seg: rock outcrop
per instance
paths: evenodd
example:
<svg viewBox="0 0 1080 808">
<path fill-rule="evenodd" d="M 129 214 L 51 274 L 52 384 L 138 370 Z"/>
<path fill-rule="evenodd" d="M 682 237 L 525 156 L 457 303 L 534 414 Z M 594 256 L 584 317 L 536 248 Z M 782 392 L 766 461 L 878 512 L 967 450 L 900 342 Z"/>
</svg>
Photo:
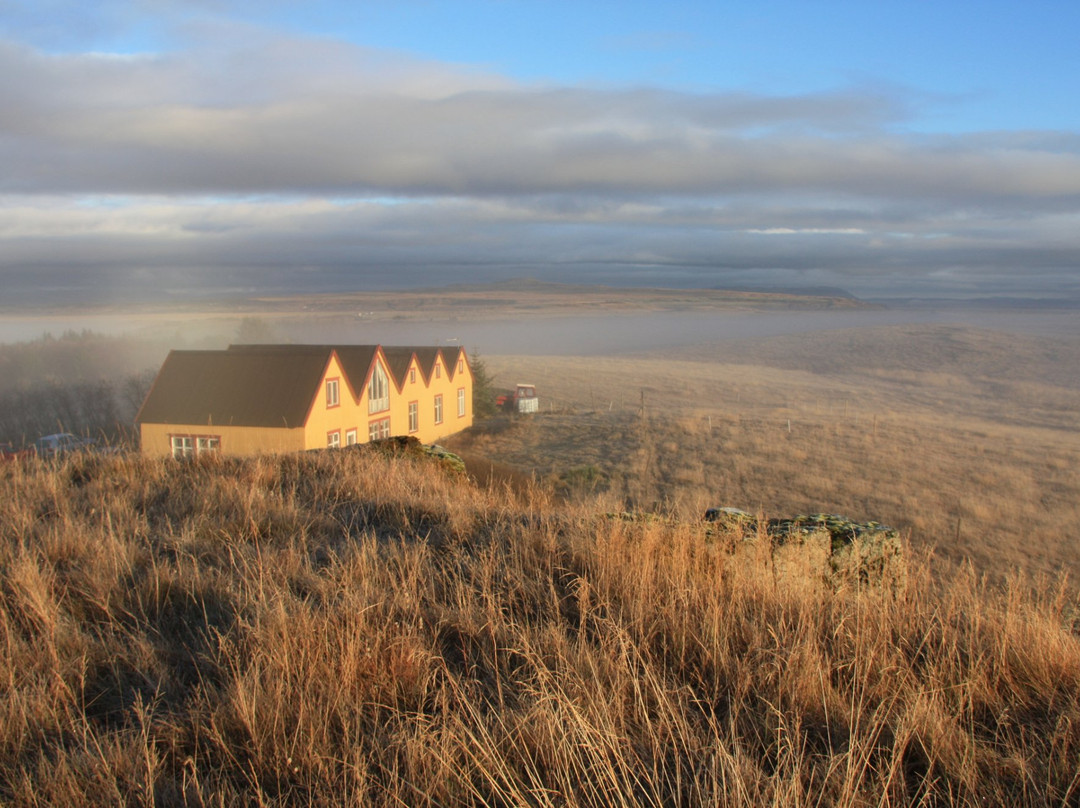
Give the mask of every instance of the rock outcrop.
<svg viewBox="0 0 1080 808">
<path fill-rule="evenodd" d="M 832 582 L 855 581 L 863 583 L 895 583 L 903 566 L 894 562 L 901 556 L 902 545 L 898 531 L 875 521 L 858 522 L 843 516 L 825 513 L 763 520 L 735 507 L 709 508 L 704 515 L 704 520 L 727 532 L 749 540 L 767 539 L 776 554 L 782 548 L 798 547 L 825 555 L 827 576 Z"/>
</svg>

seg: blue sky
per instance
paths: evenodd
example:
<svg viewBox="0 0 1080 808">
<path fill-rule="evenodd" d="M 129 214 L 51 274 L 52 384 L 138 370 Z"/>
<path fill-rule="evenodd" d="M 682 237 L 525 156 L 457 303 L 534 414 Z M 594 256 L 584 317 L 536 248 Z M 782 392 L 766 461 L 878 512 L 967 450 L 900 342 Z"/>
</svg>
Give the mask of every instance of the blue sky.
<svg viewBox="0 0 1080 808">
<path fill-rule="evenodd" d="M 249 288 L 357 288 L 522 276 L 665 285 L 837 285 L 867 296 L 1011 294 L 1080 297 L 1080 12 L 1080 4 L 1061 2 L 572 3 L 552 2 L 232 2 L 228 0 L 92 2 L 0 0 L 0 196 L 0 277 L 10 290 L 97 289 L 100 294 L 213 285 Z"/>
</svg>

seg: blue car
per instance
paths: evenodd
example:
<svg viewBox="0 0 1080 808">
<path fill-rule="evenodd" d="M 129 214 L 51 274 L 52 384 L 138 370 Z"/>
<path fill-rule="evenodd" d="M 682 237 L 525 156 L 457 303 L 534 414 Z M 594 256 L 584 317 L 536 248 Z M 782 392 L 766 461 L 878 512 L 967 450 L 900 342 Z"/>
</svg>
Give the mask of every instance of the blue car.
<svg viewBox="0 0 1080 808">
<path fill-rule="evenodd" d="M 81 437 L 71 433 L 57 433 L 39 438 L 34 445 L 38 456 L 42 458 L 55 457 L 77 451 L 89 451 L 96 447 L 97 441 L 90 438 Z"/>
</svg>

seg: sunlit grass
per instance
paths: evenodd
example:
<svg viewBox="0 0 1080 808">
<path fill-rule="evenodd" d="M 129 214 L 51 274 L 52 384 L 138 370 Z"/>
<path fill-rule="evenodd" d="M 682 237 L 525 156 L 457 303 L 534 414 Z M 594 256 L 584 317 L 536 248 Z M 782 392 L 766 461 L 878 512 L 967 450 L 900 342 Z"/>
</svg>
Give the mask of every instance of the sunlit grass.
<svg viewBox="0 0 1080 808">
<path fill-rule="evenodd" d="M 85 456 L 61 465 L 0 468 L 0 641 L 0 802 L 23 805 L 182 804 L 199 805 L 1070 805 L 1080 798 L 1080 612 L 1068 589 L 1015 576 L 1005 587 L 989 586 L 971 572 L 935 581 L 926 559 L 908 554 L 889 586 L 830 581 L 811 555 L 777 554 L 768 542 L 711 534 L 696 520 L 615 520 L 596 517 L 604 499 L 562 503 L 538 486 L 475 485 L 447 476 L 431 464 L 343 452 L 192 464 Z"/>
<path fill-rule="evenodd" d="M 1003 578 L 1014 568 L 1036 575 L 1080 574 L 1075 538 L 1080 519 L 1080 390 L 1001 378 L 911 371 L 867 373 L 854 356 L 836 358 L 839 369 L 847 360 L 854 369 L 826 374 L 774 367 L 731 364 L 718 347 L 711 353 L 702 349 L 693 361 L 680 357 L 488 357 L 492 371 L 510 377 L 524 374 L 537 384 L 543 408 L 539 418 L 486 434 L 465 434 L 451 443 L 465 454 L 497 458 L 507 465 L 557 481 L 569 494 L 606 492 L 613 505 L 697 516 L 707 507 L 733 506 L 774 516 L 828 512 L 884 522 L 903 530 L 919 547 L 933 547 L 939 557 L 962 564 L 972 560 L 980 572 Z M 1023 365 L 1023 355 L 997 359 L 1002 370 Z M 933 357 L 913 360 L 928 365 Z"/>
</svg>

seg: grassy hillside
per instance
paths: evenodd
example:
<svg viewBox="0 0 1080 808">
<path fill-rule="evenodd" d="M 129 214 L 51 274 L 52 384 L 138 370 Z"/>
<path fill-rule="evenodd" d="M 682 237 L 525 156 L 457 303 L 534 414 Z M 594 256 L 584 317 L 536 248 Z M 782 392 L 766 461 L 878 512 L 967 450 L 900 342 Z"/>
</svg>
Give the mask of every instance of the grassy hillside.
<svg viewBox="0 0 1080 808">
<path fill-rule="evenodd" d="M 0 467 L 0 803 L 18 805 L 843 805 L 1073 805 L 1080 799 L 1080 605 L 1059 589 L 1018 579 L 990 590 L 969 573 L 934 584 L 924 560 L 906 555 L 886 586 L 829 576 L 820 556 L 733 533 L 711 533 L 698 521 L 628 521 L 598 517 L 599 502 L 560 504 L 535 487 L 511 491 L 475 486 L 428 463 L 343 451 L 203 464 L 86 456 L 60 466 Z"/>
<path fill-rule="evenodd" d="M 455 448 L 558 481 L 568 492 L 605 493 L 611 507 L 634 507 L 694 516 L 710 506 L 734 506 L 775 516 L 824 511 L 883 521 L 903 530 L 919 547 L 935 547 L 938 556 L 1002 579 L 1013 569 L 1052 577 L 1064 571 L 1080 580 L 1076 530 L 1080 522 L 1080 363 L 1080 342 L 1013 336 L 950 325 L 830 331 L 747 343 L 725 342 L 664 356 L 576 357 L 487 356 L 488 367 L 504 382 L 524 378 L 536 384 L 544 410 L 538 419 L 496 423 L 451 441 Z"/>
</svg>

